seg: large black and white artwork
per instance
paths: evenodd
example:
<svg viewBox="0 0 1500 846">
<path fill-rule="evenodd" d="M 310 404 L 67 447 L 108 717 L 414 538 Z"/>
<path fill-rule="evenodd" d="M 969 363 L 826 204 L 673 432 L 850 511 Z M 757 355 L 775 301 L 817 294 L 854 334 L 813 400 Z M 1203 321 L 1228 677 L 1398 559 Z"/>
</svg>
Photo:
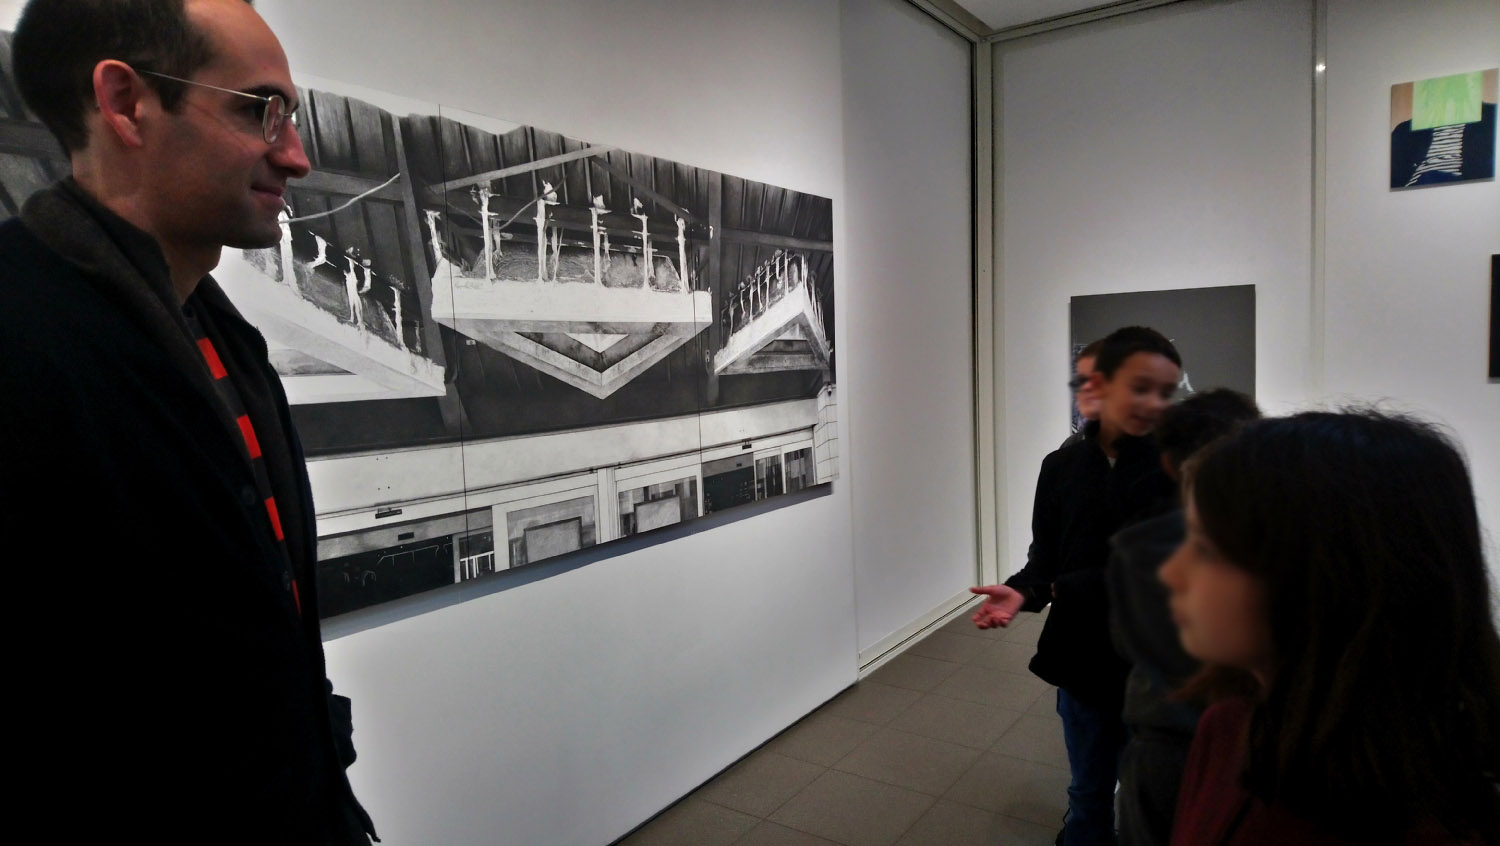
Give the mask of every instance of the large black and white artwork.
<svg viewBox="0 0 1500 846">
<path fill-rule="evenodd" d="M 267 340 L 306 450 L 318 517 L 320 615 L 328 617 L 549 559 L 832 481 L 838 465 L 831 200 L 569 136 L 331 82 L 303 80 L 299 132 L 315 171 L 289 187 L 281 244 L 268 250 L 226 250 L 214 277 Z M 68 173 L 62 151 L 22 105 L 9 76 L 9 35 L 0 40 L 6 71 L 0 82 L 0 204 L 5 218 L 16 214 L 27 195 Z"/>
</svg>

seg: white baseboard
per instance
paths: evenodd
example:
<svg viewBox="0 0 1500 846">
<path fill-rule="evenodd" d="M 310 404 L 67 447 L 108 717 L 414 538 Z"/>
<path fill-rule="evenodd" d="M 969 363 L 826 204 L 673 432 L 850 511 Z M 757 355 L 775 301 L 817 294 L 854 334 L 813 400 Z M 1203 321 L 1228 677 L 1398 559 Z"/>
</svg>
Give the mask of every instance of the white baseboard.
<svg viewBox="0 0 1500 846">
<path fill-rule="evenodd" d="M 870 647 L 860 652 L 859 659 L 860 666 L 858 678 L 862 680 L 893 658 L 904 652 L 906 648 L 934 629 L 946 624 L 978 602 L 980 598 L 965 589 Z"/>
</svg>

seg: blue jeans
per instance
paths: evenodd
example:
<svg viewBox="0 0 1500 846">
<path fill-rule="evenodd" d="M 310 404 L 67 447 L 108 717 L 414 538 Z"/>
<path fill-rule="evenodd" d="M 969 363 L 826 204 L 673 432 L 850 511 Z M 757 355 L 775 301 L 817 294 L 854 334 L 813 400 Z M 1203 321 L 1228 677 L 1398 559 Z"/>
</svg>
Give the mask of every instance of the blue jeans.
<svg viewBox="0 0 1500 846">
<path fill-rule="evenodd" d="M 1062 689 L 1057 690 L 1057 712 L 1061 718 L 1071 774 L 1068 812 L 1065 823 L 1062 843 L 1066 846 L 1111 846 L 1115 843 L 1114 796 L 1119 769 L 1120 755 L 1128 737 L 1120 714 L 1097 709 L 1081 702 Z"/>
</svg>

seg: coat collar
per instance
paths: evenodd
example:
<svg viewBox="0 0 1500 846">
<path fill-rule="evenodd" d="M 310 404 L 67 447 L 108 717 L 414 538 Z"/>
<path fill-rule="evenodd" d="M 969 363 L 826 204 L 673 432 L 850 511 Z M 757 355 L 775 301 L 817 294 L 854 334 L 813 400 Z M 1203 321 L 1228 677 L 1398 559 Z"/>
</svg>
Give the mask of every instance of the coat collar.
<svg viewBox="0 0 1500 846">
<path fill-rule="evenodd" d="M 105 296 L 164 352 L 201 397 L 214 408 L 227 435 L 238 444 L 242 437 L 238 424 L 218 394 L 173 287 L 165 257 L 154 238 L 102 205 L 70 177 L 32 195 L 21 208 L 21 221 L 39 241 L 66 262 L 78 268 L 101 295 Z M 206 275 L 190 299 L 237 324 L 249 327 L 211 278 Z M 254 336 L 263 352 L 265 343 L 257 331 Z"/>
<path fill-rule="evenodd" d="M 1116 438 L 1114 445 L 1117 455 L 1124 455 L 1138 452 L 1145 448 L 1154 449 L 1154 440 L 1151 435 L 1141 436 L 1134 436 L 1123 434 Z M 1085 440 L 1093 445 L 1102 452 L 1104 446 L 1099 442 L 1101 426 L 1098 420 L 1092 420 L 1086 422 L 1081 432 Z"/>
</svg>

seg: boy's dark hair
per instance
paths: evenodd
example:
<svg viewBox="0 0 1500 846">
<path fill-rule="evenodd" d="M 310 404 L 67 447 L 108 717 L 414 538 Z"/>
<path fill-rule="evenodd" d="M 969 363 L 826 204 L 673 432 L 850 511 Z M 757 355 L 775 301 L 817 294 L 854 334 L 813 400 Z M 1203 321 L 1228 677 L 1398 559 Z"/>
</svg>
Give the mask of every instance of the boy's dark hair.
<svg viewBox="0 0 1500 846">
<path fill-rule="evenodd" d="M 1156 443 L 1174 467 L 1180 468 L 1188 458 L 1210 443 L 1230 433 L 1242 425 L 1260 418 L 1260 412 L 1253 399 L 1239 392 L 1224 388 L 1220 388 L 1195 394 L 1172 406 L 1164 413 L 1155 431 Z"/>
<path fill-rule="evenodd" d="M 1500 843 L 1500 644 L 1472 484 L 1463 457 L 1442 433 L 1418 420 L 1363 411 L 1340 413 L 1318 412 L 1256 422 L 1208 448 L 1190 464 L 1187 490 L 1206 533 L 1227 561 L 1255 575 L 1262 586 L 1272 652 L 1269 687 L 1254 707 L 1244 783 L 1257 797 L 1276 802 L 1357 842 L 1384 842 L 1424 823 L 1437 822 L 1453 837 Z"/>
<path fill-rule="evenodd" d="M 1075 355 L 1074 360 L 1075 365 L 1080 360 L 1084 358 L 1093 358 L 1097 359 L 1099 353 L 1103 345 L 1103 339 L 1097 339 L 1083 348 Z"/>
<path fill-rule="evenodd" d="M 28 108 L 45 124 L 69 153 L 84 149 L 88 140 L 85 117 L 94 100 L 92 73 L 99 62 L 114 58 L 136 69 L 189 78 L 214 57 L 208 38 L 188 21 L 184 0 L 30 0 L 20 16 L 12 42 L 13 73 L 20 93 Z M 179 106 L 187 86 L 148 75 L 144 80 L 158 92 L 164 108 L 174 112 Z"/>
<path fill-rule="evenodd" d="M 1181 368 L 1181 356 L 1171 341 L 1154 329 L 1138 326 L 1131 326 L 1116 330 L 1101 341 L 1094 368 L 1096 372 L 1101 372 L 1106 380 L 1112 379 L 1119 367 L 1132 355 L 1143 352 L 1162 355 Z"/>
</svg>

